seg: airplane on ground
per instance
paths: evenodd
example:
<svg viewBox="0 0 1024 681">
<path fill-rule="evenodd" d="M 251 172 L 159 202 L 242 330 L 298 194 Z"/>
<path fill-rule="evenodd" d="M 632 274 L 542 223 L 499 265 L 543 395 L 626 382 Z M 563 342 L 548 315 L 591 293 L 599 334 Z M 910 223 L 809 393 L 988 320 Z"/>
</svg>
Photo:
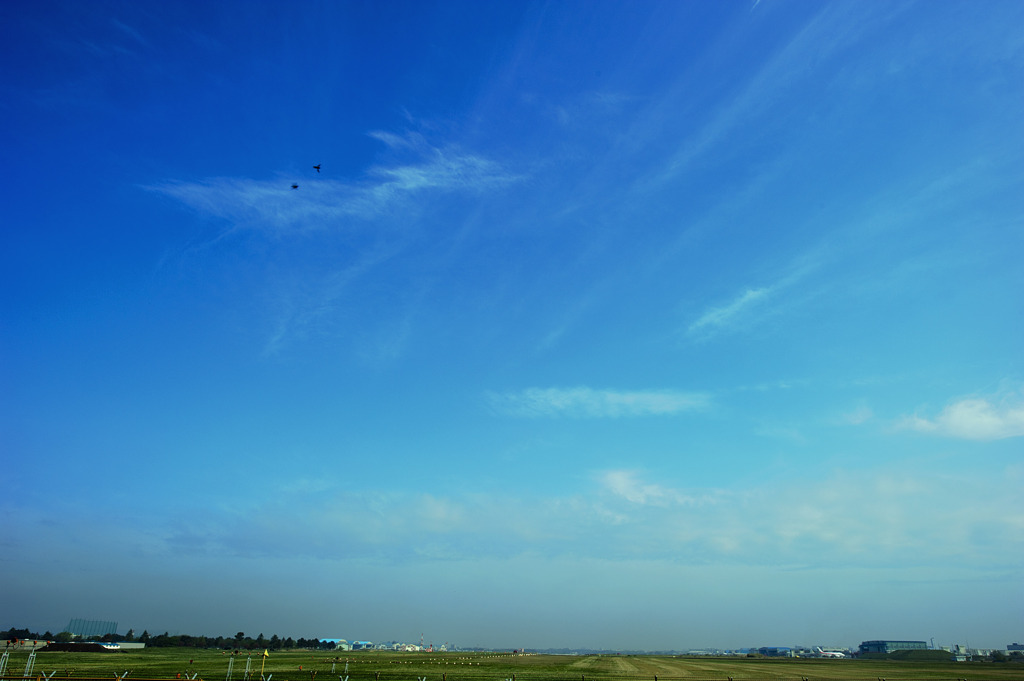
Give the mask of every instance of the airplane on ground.
<svg viewBox="0 0 1024 681">
<path fill-rule="evenodd" d="M 816 647 L 815 650 L 817 654 L 821 657 L 828 658 L 835 658 L 837 659 L 846 658 L 846 654 L 842 652 L 836 651 L 826 651 L 820 648 L 821 647 Z"/>
</svg>

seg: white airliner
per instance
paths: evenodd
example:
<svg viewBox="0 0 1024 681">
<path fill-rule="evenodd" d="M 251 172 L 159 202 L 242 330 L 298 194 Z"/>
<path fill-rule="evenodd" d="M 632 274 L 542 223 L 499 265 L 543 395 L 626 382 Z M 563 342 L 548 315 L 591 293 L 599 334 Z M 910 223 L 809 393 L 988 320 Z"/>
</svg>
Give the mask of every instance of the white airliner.
<svg viewBox="0 0 1024 681">
<path fill-rule="evenodd" d="M 831 658 L 846 658 L 846 654 L 842 652 L 836 651 L 827 651 L 823 650 L 819 647 L 814 648 L 820 657 Z"/>
</svg>

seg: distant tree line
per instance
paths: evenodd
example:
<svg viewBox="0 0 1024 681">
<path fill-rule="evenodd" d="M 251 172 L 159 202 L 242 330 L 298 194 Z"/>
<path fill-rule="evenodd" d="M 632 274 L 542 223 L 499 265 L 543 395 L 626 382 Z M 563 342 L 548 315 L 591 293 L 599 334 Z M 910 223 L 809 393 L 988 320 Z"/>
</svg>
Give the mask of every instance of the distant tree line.
<svg viewBox="0 0 1024 681">
<path fill-rule="evenodd" d="M 274 650 L 304 648 L 323 650 L 335 650 L 335 643 L 314 638 L 281 638 L 276 634 L 267 639 L 261 632 L 256 638 L 246 636 L 244 632 L 239 632 L 233 637 L 214 637 L 187 635 L 171 635 L 167 632 L 157 635 L 152 635 L 146 630 L 136 637 L 134 630 L 129 630 L 126 635 L 108 634 L 95 640 L 106 642 L 142 642 L 148 647 L 173 647 L 214 648 L 230 650 Z M 8 640 L 41 640 L 61 642 L 72 642 L 76 637 L 69 632 L 61 632 L 54 634 L 49 631 L 39 634 L 26 629 L 12 628 L 5 632 L 0 632 L 0 636 Z"/>
</svg>

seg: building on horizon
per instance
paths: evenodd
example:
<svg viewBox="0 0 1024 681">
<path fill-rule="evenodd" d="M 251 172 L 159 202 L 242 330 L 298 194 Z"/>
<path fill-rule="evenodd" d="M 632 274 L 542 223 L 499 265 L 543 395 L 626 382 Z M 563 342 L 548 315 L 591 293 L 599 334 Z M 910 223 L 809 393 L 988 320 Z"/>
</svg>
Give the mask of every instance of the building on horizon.
<svg viewBox="0 0 1024 681">
<path fill-rule="evenodd" d="M 874 653 L 889 653 L 904 650 L 925 650 L 929 649 L 927 641 L 907 641 L 885 640 L 863 641 L 859 646 L 859 654 Z"/>
<path fill-rule="evenodd" d="M 117 626 L 117 622 L 100 621 L 80 619 L 71 619 L 65 631 L 81 638 L 101 638 L 106 635 L 111 634 L 116 634 Z"/>
</svg>

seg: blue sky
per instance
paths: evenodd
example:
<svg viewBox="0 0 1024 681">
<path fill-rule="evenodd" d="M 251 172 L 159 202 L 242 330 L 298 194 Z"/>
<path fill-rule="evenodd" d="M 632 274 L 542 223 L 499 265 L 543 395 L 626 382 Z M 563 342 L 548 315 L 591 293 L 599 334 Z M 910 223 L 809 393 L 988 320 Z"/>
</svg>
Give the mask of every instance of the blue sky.
<svg viewBox="0 0 1024 681">
<path fill-rule="evenodd" d="M 468 646 L 645 648 L 856 643 L 871 638 L 905 638 L 1001 647 L 1023 635 L 1024 477 L 1024 200 L 1024 4 L 1017 2 L 741 2 L 7 3 L 0 8 L 0 152 L 5 178 L 0 207 L 0 449 L 3 453 L 1 625 L 59 630 L 73 617 L 118 620 L 123 631 L 419 640 Z"/>
</svg>

